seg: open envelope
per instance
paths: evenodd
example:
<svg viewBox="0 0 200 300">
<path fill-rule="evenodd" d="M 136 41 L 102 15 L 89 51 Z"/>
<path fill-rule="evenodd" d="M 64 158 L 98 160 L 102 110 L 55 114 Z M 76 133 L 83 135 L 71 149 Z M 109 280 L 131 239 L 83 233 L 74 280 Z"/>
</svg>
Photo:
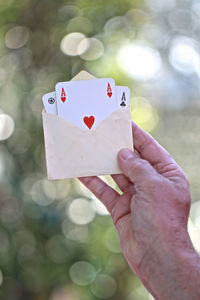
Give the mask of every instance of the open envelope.
<svg viewBox="0 0 200 300">
<path fill-rule="evenodd" d="M 130 106 L 117 109 L 105 119 L 93 130 L 84 130 L 57 115 L 49 114 L 42 112 L 45 144 L 48 179 L 59 179 L 98 175 L 117 174 L 121 173 L 117 161 L 117 154 L 121 148 L 127 148 L 133 150 L 133 142 L 131 120 Z M 92 76 L 86 72 L 81 72 L 80 76 L 76 76 L 74 80 L 92 79 Z"/>
</svg>

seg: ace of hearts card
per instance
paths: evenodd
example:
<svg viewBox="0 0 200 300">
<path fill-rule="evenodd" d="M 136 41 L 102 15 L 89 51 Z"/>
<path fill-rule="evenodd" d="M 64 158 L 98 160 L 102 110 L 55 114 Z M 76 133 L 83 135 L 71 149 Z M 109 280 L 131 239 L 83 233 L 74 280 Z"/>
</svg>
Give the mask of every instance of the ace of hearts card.
<svg viewBox="0 0 200 300">
<path fill-rule="evenodd" d="M 56 84 L 56 90 L 57 104 L 58 116 L 59 116 L 76 125 L 82 129 L 94 129 L 107 117 L 114 111 L 118 108 L 115 81 L 111 78 L 104 78 L 102 79 L 98 79 L 78 81 L 64 82 L 60 82 Z"/>
</svg>

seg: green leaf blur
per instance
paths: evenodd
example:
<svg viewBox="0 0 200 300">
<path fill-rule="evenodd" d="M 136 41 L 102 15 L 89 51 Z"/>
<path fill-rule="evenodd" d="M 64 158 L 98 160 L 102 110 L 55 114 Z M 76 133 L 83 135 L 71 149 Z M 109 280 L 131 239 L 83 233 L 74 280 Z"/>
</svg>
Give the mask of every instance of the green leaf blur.
<svg viewBox="0 0 200 300">
<path fill-rule="evenodd" d="M 153 299 L 130 269 L 121 252 L 118 238 L 106 209 L 76 180 L 48 181 L 46 177 L 45 153 L 41 113 L 43 107 L 41 99 L 45 93 L 53 91 L 57 82 L 69 80 L 83 69 L 98 77 L 113 77 L 118 85 L 127 85 L 131 88 L 132 113 L 133 119 L 146 130 L 154 135 L 172 154 L 188 175 L 191 182 L 193 201 L 189 226 L 190 234 L 197 250 L 200 250 L 200 219 L 198 215 L 200 211 L 199 172 L 199 128 L 199 82 L 200 72 L 199 41 L 200 7 L 197 1 L 180 1 L 132 0 L 101 1 L 81 0 L 72 1 L 64 0 L 0 0 L 0 300 L 93 300 L 97 299 L 134 300 L 149 300 Z M 115 187 L 114 182 L 106 175 L 105 180 Z"/>
</svg>

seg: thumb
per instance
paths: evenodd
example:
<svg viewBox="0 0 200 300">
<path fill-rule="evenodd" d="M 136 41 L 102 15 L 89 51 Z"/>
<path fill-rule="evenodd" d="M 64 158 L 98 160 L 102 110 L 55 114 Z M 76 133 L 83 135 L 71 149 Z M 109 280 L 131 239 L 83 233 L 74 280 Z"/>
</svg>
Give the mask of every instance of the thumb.
<svg viewBox="0 0 200 300">
<path fill-rule="evenodd" d="M 130 181 L 136 184 L 145 184 L 155 179 L 158 175 L 157 171 L 152 167 L 148 161 L 142 159 L 136 154 L 130 150 L 128 149 L 121 149 L 118 155 L 118 161 L 120 168 L 124 174 L 128 177 Z"/>
</svg>

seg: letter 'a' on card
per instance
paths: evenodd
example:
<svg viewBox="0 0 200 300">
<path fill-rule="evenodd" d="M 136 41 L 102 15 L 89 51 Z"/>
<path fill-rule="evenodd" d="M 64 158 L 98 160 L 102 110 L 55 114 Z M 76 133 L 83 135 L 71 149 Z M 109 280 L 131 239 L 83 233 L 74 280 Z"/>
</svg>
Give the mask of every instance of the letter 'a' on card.
<svg viewBox="0 0 200 300">
<path fill-rule="evenodd" d="M 87 176 L 94 176 L 114 174 L 118 174 L 122 173 L 118 165 L 117 158 L 118 152 L 123 148 L 128 148 L 133 151 L 133 141 L 131 119 L 130 105 L 128 105 L 122 109 L 118 107 L 92 130 L 85 130 L 73 123 L 55 114 L 48 114 L 43 110 L 42 114 L 45 144 L 46 159 L 48 179 L 53 180 L 58 179 L 73 178 Z M 84 71 L 83 71 L 76 75 L 75 80 L 93 79 L 92 75 Z"/>
<path fill-rule="evenodd" d="M 56 92 L 58 115 L 59 116 L 83 129 L 87 129 L 88 125 L 92 124 L 92 129 L 94 129 L 109 115 L 116 110 L 118 106 L 117 99 L 115 81 L 111 78 L 101 78 L 99 79 L 87 80 L 75 81 L 61 82 L 57 83 L 55 88 Z"/>
</svg>

